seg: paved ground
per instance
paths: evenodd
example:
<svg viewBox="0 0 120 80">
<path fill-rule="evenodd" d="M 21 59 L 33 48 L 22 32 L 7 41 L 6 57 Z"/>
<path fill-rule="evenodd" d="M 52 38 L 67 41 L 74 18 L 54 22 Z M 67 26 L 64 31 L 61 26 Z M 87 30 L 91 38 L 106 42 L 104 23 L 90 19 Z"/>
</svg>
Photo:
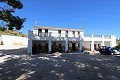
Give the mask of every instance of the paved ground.
<svg viewBox="0 0 120 80">
<path fill-rule="evenodd" d="M 0 80 L 38 80 L 120 80 L 120 59 L 110 55 L 101 55 L 99 54 L 95 55 L 91 55 L 85 54 L 87 55 L 81 54 L 63 54 L 45 55 L 27 55 L 26 50 L 25 48 L 19 48 L 21 49 L 9 50 L 1 50 L 0 60 L 1 59 L 2 60 L 0 64 Z M 3 61 L 3 57 L 5 58 Z"/>
</svg>

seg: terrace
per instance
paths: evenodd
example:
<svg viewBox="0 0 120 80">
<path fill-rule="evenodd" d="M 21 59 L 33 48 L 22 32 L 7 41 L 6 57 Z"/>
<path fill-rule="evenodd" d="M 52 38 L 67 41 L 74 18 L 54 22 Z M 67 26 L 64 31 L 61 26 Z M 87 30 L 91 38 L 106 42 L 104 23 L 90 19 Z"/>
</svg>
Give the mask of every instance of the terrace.
<svg viewBox="0 0 120 80">
<path fill-rule="evenodd" d="M 79 34 L 76 34 L 72 35 L 74 34 L 70 34 L 68 33 L 69 34 L 63 33 L 59 34 L 54 32 L 50 33 L 52 32 L 48 33 L 44 33 L 46 32 L 39 33 L 37 36 L 37 34 L 33 34 L 33 33 L 31 30 L 32 34 L 32 40 L 49 40 L 51 38 L 52 41 L 64 41 L 68 39 L 68 41 L 79 41 L 80 39 L 80 38 Z M 111 35 L 99 35 L 87 34 L 83 34 L 85 35 L 81 35 L 82 39 L 85 41 L 93 41 L 91 40 L 98 41 L 104 41 L 102 40 L 107 41 L 111 41 L 112 37 Z"/>
</svg>

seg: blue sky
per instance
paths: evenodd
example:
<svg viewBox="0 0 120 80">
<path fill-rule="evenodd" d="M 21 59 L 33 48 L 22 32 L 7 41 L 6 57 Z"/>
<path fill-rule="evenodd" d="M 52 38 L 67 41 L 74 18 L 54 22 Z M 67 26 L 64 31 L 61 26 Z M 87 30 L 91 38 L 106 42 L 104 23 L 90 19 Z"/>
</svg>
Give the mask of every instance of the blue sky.
<svg viewBox="0 0 120 80">
<path fill-rule="evenodd" d="M 48 26 L 70 28 L 74 28 L 78 29 L 82 28 L 82 24 L 84 23 L 84 26 L 85 34 L 92 34 L 90 33 L 101 35 L 101 34 L 108 35 L 115 35 L 118 37 L 120 37 L 120 0 L 28 0 L 21 0 L 24 6 L 23 9 L 19 10 L 16 10 L 15 15 L 20 15 L 18 16 L 27 18 L 27 20 L 24 24 L 24 28 L 21 29 L 22 32 L 26 34 L 27 34 L 28 30 L 32 30 L 35 24 L 36 19 L 37 21 L 37 25 L 42 26 Z"/>
</svg>

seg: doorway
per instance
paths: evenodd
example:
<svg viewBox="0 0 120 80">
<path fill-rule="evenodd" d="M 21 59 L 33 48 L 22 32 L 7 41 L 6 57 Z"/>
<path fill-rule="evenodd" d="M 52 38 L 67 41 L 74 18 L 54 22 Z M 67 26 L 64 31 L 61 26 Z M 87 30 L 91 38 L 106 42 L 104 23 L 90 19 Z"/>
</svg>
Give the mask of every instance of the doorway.
<svg viewBox="0 0 120 80">
<path fill-rule="evenodd" d="M 94 50 L 97 50 L 97 46 L 98 45 L 94 44 Z"/>
<path fill-rule="evenodd" d="M 48 45 L 49 44 L 45 43 L 45 47 L 43 48 L 45 48 L 45 52 L 48 52 Z"/>
<path fill-rule="evenodd" d="M 75 51 L 76 50 L 76 46 L 75 45 L 77 44 L 73 43 L 72 44 L 72 51 Z"/>
</svg>

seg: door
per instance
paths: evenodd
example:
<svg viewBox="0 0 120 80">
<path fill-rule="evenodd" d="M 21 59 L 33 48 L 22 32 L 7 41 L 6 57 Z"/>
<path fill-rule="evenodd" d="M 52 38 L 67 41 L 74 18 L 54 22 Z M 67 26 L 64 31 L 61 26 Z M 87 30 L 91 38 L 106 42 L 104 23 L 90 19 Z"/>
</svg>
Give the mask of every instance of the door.
<svg viewBox="0 0 120 80">
<path fill-rule="evenodd" d="M 94 45 L 94 49 L 97 50 L 97 47 L 95 43 Z"/>
<path fill-rule="evenodd" d="M 75 51 L 76 49 L 75 43 L 72 43 L 72 50 Z"/>
</svg>

